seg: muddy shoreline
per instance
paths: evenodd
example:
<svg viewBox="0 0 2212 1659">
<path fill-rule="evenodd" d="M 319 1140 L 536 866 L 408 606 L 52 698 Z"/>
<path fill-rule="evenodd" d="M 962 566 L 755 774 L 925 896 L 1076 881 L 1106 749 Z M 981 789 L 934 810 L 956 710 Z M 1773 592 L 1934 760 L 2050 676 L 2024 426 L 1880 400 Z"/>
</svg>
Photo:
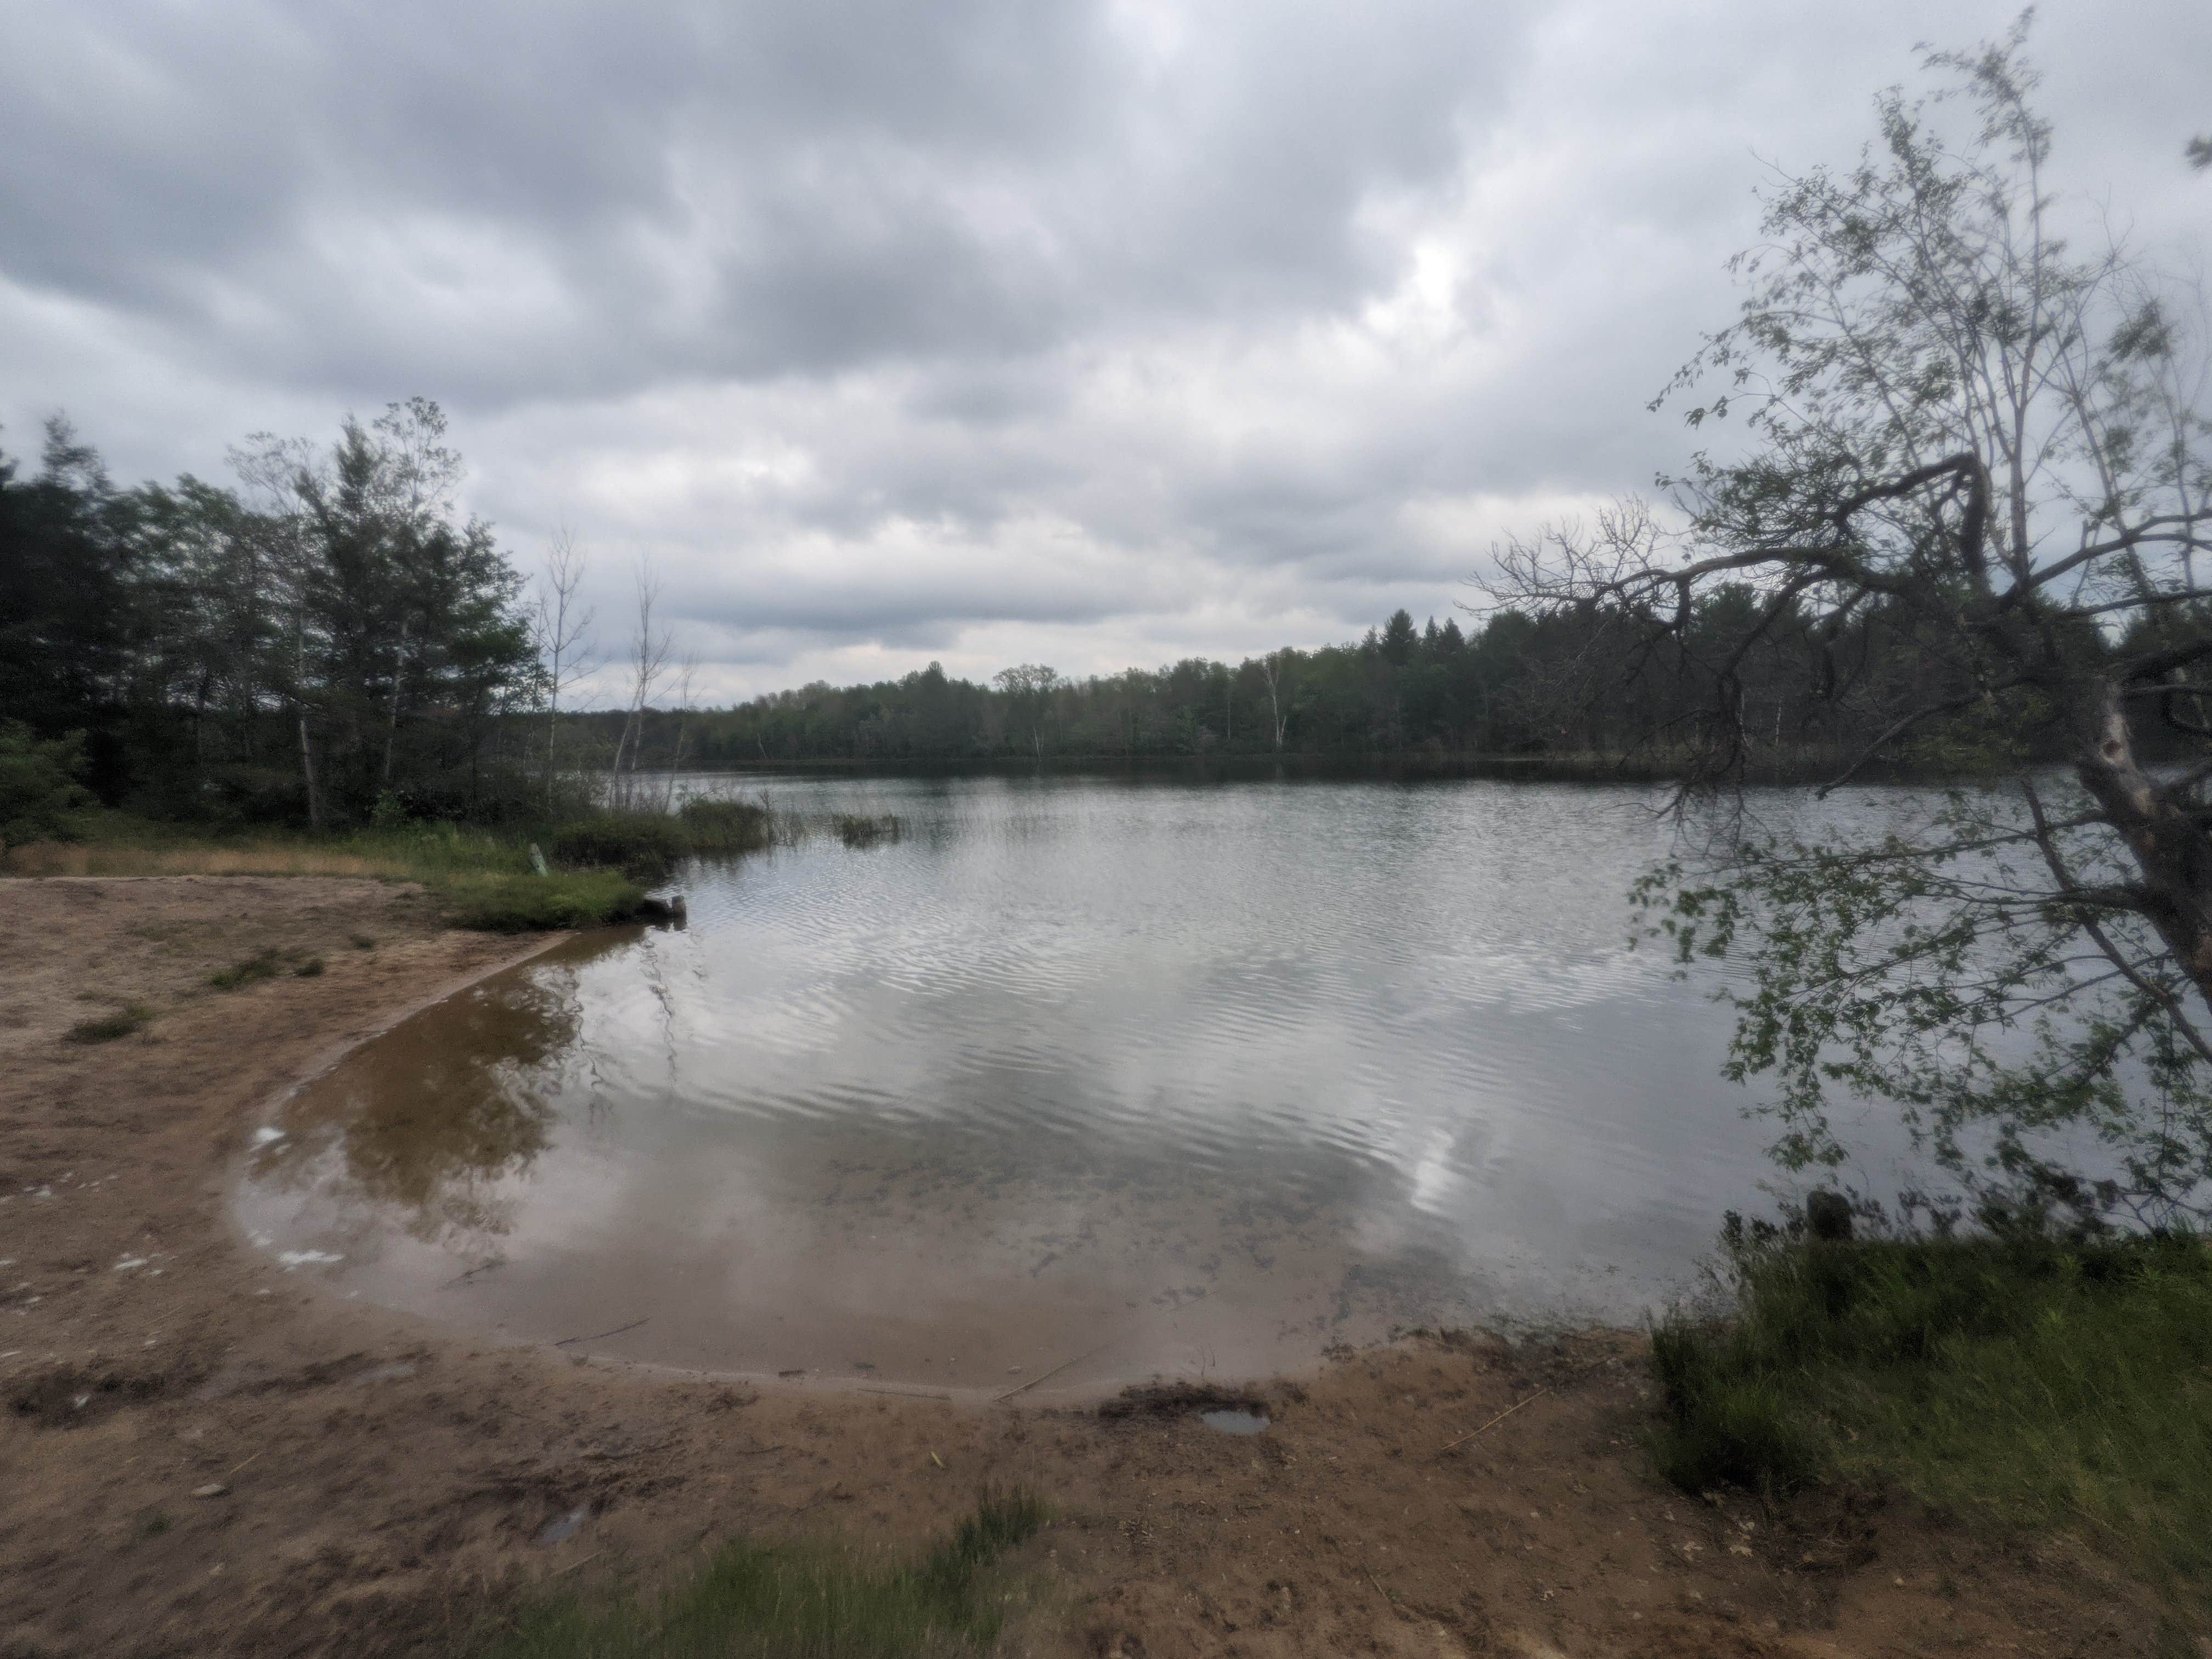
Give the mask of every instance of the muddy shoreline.
<svg viewBox="0 0 2212 1659">
<path fill-rule="evenodd" d="M 445 932 L 419 891 L 325 878 L 0 881 L 0 1655 L 440 1653 L 532 1584 L 668 1571 L 717 1536 L 832 1536 L 856 1550 L 908 1549 L 951 1523 L 985 1484 L 1029 1484 L 1058 1511 L 1025 1556 L 1044 1609 L 1009 1632 L 1005 1652 L 1058 1654 L 1929 1655 L 1996 1647 L 2034 1655 L 2148 1650 L 2145 1600 L 2064 1540 L 2010 1549 L 1866 1494 L 1776 1508 L 1747 1499 L 1688 1500 L 1648 1479 L 1634 1441 L 1650 1405 L 1637 1337 L 1604 1333 L 1510 1344 L 1482 1334 L 1414 1337 L 1248 1391 L 1274 1424 L 1250 1438 L 1215 1434 L 1180 1403 L 1110 1415 L 1059 1402 L 969 1403 L 887 1389 L 717 1379 L 477 1340 L 316 1290 L 248 1244 L 228 1224 L 227 1191 L 256 1123 L 309 1076 L 413 1009 L 546 945 Z M 219 993 L 209 974 L 267 950 L 324 966 Z M 143 1032 L 100 1045 L 65 1040 L 77 1022 L 137 1002 L 155 1011 Z M 589 1520 L 554 1543 L 547 1524 L 581 1509 Z"/>
</svg>

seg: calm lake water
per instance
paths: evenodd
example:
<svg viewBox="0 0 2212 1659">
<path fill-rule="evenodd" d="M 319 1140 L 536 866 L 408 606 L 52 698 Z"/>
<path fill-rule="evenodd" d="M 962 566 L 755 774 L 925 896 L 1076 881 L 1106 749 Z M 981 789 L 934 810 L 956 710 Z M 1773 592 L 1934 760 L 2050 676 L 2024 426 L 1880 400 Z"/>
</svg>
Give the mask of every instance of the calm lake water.
<svg viewBox="0 0 2212 1659">
<path fill-rule="evenodd" d="M 993 1394 L 1035 1381 L 1036 1399 L 1158 1375 L 1255 1376 L 1407 1326 L 1633 1319 L 1691 1287 L 1726 1207 L 1767 1212 L 1780 1186 L 1742 1092 L 1718 1079 L 1729 1018 L 1652 951 L 1626 949 L 1628 884 L 1670 841 L 1644 790 L 1469 782 L 1417 786 L 966 779 L 767 781 L 781 810 L 898 813 L 901 840 L 850 850 L 832 837 L 684 873 L 688 928 L 603 934 L 566 945 L 410 1020 L 298 1094 L 263 1133 L 238 1201 L 247 1231 L 298 1272 L 329 1274 L 343 1291 L 504 1336 L 687 1366 Z M 1875 1118 L 1862 1127 L 1856 1182 L 1879 1194 L 1905 1183 L 1899 1142 Z"/>
</svg>

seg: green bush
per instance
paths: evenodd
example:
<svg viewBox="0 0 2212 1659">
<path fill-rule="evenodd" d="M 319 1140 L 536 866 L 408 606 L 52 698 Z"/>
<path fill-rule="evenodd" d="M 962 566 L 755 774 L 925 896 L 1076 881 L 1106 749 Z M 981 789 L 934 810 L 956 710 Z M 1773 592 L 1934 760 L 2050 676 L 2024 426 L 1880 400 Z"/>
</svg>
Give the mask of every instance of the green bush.
<svg viewBox="0 0 2212 1659">
<path fill-rule="evenodd" d="M 74 732 L 58 739 L 40 740 L 21 722 L 0 720 L 0 849 L 32 842 L 75 839 L 80 832 L 78 814 L 94 805 L 94 799 L 81 781 L 85 767 L 83 733 Z"/>
</svg>

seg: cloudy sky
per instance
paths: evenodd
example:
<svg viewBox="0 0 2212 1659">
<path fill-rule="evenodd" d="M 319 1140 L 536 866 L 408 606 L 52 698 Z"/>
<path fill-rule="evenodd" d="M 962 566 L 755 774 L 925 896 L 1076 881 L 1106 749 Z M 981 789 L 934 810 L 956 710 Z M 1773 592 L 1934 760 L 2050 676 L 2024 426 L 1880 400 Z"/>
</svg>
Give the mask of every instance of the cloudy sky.
<svg viewBox="0 0 2212 1659">
<path fill-rule="evenodd" d="M 1966 46 L 2002 32 L 2015 5 L 1869 0 L 1823 6 L 1705 0 L 1370 0 L 1261 4 L 1243 0 L 635 0 L 623 7 L 375 0 L 11 0 L 0 79 L 0 445 L 34 451 L 39 422 L 64 409 L 123 477 L 223 473 L 225 447 L 253 429 L 328 437 L 341 415 L 420 392 L 443 403 L 470 465 L 467 498 L 526 569 L 564 520 L 585 545 L 609 647 L 636 561 L 658 571 L 667 617 L 714 701 L 796 684 L 1042 660 L 1075 674 L 1352 637 L 1396 605 L 1443 615 L 1494 536 L 1641 485 L 1686 451 L 1680 421 L 1644 404 L 1735 301 L 1723 261 L 1754 236 L 1757 188 L 1774 167 L 1848 161 L 1869 131 L 1872 93 L 1915 74 L 1915 41 Z M 2212 8 L 2197 0 L 2057 0 L 2035 28 L 2062 177 L 2166 264 L 2201 265 L 2212 222 L 2212 178 L 2182 165 L 2185 141 L 2212 126 Z"/>
</svg>

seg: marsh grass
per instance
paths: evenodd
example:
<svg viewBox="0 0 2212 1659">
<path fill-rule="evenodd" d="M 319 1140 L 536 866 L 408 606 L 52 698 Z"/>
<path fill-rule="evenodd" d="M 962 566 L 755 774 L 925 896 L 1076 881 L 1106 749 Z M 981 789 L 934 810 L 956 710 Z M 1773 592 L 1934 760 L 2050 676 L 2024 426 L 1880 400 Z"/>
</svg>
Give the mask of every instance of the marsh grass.
<svg viewBox="0 0 2212 1659">
<path fill-rule="evenodd" d="M 895 813 L 871 816 L 840 814 L 833 821 L 833 827 L 840 841 L 848 848 L 872 847 L 884 842 L 896 842 L 901 837 L 902 825 Z"/>
<path fill-rule="evenodd" d="M 774 810 L 764 799 L 751 802 L 726 798 L 701 796 L 684 802 L 676 816 L 690 852 L 702 855 L 731 855 L 763 850 L 772 846 L 790 844 L 799 836 L 796 822 Z"/>
<path fill-rule="evenodd" d="M 1963 1518 L 2004 1528 L 2069 1532 L 2200 1613 L 2212 1610 L 2212 1251 L 2185 1234 L 2079 1241 L 2027 1236 L 1837 1243 L 1778 1240 L 1734 1248 L 1736 1316 L 1723 1322 L 1673 1316 L 1655 1330 L 1652 1357 L 1666 1411 L 1649 1444 L 1661 1474 L 1689 1492 L 1735 1484 L 1779 1492 L 1838 1479 L 1901 1489 Z"/>
<path fill-rule="evenodd" d="M 65 1040 L 78 1044 L 97 1044 L 125 1038 L 145 1028 L 155 1017 L 155 1012 L 148 1004 L 134 1003 L 116 1012 L 80 1022 L 70 1028 Z"/>
<path fill-rule="evenodd" d="M 1045 1508 L 1032 1494 L 1018 1492 L 987 1495 L 953 1534 L 915 1564 L 889 1568 L 825 1546 L 727 1544 L 696 1576 L 653 1601 L 628 1589 L 592 1596 L 579 1591 L 541 1597 L 521 1607 L 503 1635 L 470 1650 L 483 1659 L 909 1659 L 981 1653 L 998 1639 L 1011 1588 L 995 1569 L 1002 1556 L 1034 1535 L 1045 1522 Z"/>
</svg>

